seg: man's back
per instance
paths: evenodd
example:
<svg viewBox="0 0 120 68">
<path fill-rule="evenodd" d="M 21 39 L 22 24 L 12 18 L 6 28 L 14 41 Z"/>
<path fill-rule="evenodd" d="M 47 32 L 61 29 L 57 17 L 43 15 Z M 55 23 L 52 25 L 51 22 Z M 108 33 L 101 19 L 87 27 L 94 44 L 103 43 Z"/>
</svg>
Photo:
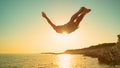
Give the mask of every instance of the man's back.
<svg viewBox="0 0 120 68">
<path fill-rule="evenodd" d="M 63 25 L 57 26 L 56 27 L 56 32 L 60 33 L 64 33 L 65 32 L 69 34 L 70 33 L 74 31 L 78 28 L 78 26 L 71 24 L 68 23 Z"/>
</svg>

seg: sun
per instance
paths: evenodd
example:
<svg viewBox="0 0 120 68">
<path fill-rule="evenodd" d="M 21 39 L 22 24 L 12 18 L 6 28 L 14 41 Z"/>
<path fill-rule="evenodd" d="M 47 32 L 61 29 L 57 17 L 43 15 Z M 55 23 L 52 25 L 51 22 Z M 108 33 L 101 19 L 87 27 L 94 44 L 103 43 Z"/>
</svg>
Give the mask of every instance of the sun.
<svg viewBox="0 0 120 68">
<path fill-rule="evenodd" d="M 61 33 L 63 34 L 58 34 L 58 32 L 55 36 L 56 41 L 63 42 L 61 43 L 66 43 L 70 42 L 70 39 L 74 36 L 70 34 L 68 34 L 65 32 Z"/>
<path fill-rule="evenodd" d="M 70 48 L 74 48 L 73 47 L 77 42 L 78 34 L 76 33 L 72 33 L 68 34 L 65 32 L 61 33 L 63 34 L 55 33 L 51 36 L 53 40 L 49 40 L 55 43 L 53 43 L 54 47 L 55 47 L 65 50 Z"/>
</svg>

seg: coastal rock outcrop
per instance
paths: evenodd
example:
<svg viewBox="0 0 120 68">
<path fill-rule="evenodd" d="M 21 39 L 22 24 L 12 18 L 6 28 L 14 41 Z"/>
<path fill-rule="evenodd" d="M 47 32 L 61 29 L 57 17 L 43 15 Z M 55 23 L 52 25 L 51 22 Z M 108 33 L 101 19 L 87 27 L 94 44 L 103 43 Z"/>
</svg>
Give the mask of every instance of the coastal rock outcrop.
<svg viewBox="0 0 120 68">
<path fill-rule="evenodd" d="M 118 35 L 118 40 L 117 43 L 114 46 L 111 47 L 110 50 L 109 49 L 107 54 L 104 54 L 104 56 L 103 56 L 105 58 L 104 61 L 108 61 L 106 62 L 107 64 L 111 64 L 111 65 L 120 65 L 120 35 Z M 107 57 L 105 55 L 109 55 Z M 99 57 L 98 59 L 100 59 Z M 108 59 L 107 59 L 108 58 Z"/>
<path fill-rule="evenodd" d="M 113 46 L 109 48 L 105 48 L 103 51 L 103 53 L 101 53 L 98 57 L 98 59 L 99 63 L 103 63 L 111 65 L 120 65 L 120 35 L 118 35 L 118 39 L 117 43 Z"/>
<path fill-rule="evenodd" d="M 118 41 L 115 43 L 106 43 L 100 44 L 86 48 L 81 49 L 67 50 L 63 53 L 72 54 L 81 54 L 87 56 L 93 57 L 94 58 L 98 58 L 99 63 L 101 64 L 106 63 L 104 64 L 115 65 L 120 65 L 120 35 L 116 36 L 118 37 Z"/>
</svg>

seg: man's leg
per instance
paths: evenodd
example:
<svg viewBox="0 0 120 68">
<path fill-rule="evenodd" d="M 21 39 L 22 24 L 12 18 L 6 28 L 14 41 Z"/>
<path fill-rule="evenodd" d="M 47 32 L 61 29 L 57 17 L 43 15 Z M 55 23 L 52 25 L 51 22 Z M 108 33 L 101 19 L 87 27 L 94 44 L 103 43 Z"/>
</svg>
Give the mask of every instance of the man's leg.
<svg viewBox="0 0 120 68">
<path fill-rule="evenodd" d="M 81 9 L 72 16 L 69 22 L 69 23 L 73 23 L 76 18 L 78 18 L 79 14 L 82 12 L 84 12 L 82 11 L 86 8 L 85 7 L 81 7 Z"/>
<path fill-rule="evenodd" d="M 73 23 L 77 26 L 78 26 L 82 20 L 83 18 L 86 14 L 84 14 L 86 13 L 82 14 L 77 18 L 76 22 Z"/>
<path fill-rule="evenodd" d="M 91 11 L 91 9 L 85 9 L 77 19 L 76 22 L 73 23 L 77 26 L 79 26 L 80 22 L 81 22 L 85 15 Z"/>
</svg>

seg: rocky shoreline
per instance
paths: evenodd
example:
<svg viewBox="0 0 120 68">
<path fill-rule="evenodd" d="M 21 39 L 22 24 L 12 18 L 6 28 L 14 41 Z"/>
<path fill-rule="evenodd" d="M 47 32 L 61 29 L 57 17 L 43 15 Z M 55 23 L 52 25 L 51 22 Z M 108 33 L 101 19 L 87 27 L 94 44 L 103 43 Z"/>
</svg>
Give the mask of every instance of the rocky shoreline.
<svg viewBox="0 0 120 68">
<path fill-rule="evenodd" d="M 68 54 L 81 54 L 87 56 L 93 57 L 94 58 L 98 58 L 99 63 L 101 64 L 105 63 L 103 64 L 114 65 L 120 65 L 120 35 L 118 35 L 118 42 L 116 43 L 106 43 L 100 44 L 86 48 L 80 49 L 71 50 L 67 50 L 63 53 Z"/>
</svg>

